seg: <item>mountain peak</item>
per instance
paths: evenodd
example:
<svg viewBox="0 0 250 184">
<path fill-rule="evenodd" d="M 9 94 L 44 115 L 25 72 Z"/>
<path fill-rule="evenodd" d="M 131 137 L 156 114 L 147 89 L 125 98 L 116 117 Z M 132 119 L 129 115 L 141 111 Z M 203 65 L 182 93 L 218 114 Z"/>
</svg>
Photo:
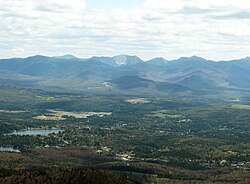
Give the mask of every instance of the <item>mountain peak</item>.
<svg viewBox="0 0 250 184">
<path fill-rule="evenodd" d="M 167 63 L 167 59 L 166 61 L 163 57 L 158 57 L 154 58 L 148 61 L 147 62 L 151 64 L 163 64 Z"/>
<path fill-rule="evenodd" d="M 79 59 L 73 55 L 69 54 L 66 54 L 66 55 L 59 56 L 55 56 L 54 58 L 63 59 Z"/>
<path fill-rule="evenodd" d="M 26 57 L 28 58 L 26 59 L 31 58 L 47 58 L 47 56 L 39 55 L 35 55 L 33 56 Z"/>
<path fill-rule="evenodd" d="M 95 56 L 89 59 L 94 59 L 103 63 L 107 64 L 111 66 L 118 67 L 124 66 L 131 65 L 143 62 L 140 58 L 136 56 L 124 55 L 119 55 L 111 57 L 106 57 L 100 56 L 102 57 Z"/>
<path fill-rule="evenodd" d="M 194 55 L 189 58 L 191 59 L 199 59 L 206 60 L 204 58 Z"/>
<path fill-rule="evenodd" d="M 167 61 L 162 57 L 157 57 L 152 59 L 150 60 L 158 60 Z"/>
<path fill-rule="evenodd" d="M 129 55 L 121 54 L 119 55 L 114 56 L 111 58 L 124 58 L 129 59 L 133 58 L 136 59 L 141 60 L 138 56 L 134 55 Z"/>
<path fill-rule="evenodd" d="M 112 58 L 119 57 L 138 57 L 136 55 L 132 55 L 120 54 L 121 55 L 117 55 Z"/>
<path fill-rule="evenodd" d="M 189 57 L 182 57 L 177 60 L 179 61 L 207 61 L 207 60 L 201 57 L 195 56 L 196 55 Z"/>
<path fill-rule="evenodd" d="M 29 60 L 39 60 L 37 61 L 48 59 L 49 57 L 41 55 L 33 55 L 35 56 L 31 56 L 24 59 Z"/>
<path fill-rule="evenodd" d="M 134 64 L 142 62 L 142 61 L 139 57 L 135 56 L 123 55 L 117 55 L 119 56 L 115 56 L 112 58 L 118 66 L 122 66 Z"/>
</svg>

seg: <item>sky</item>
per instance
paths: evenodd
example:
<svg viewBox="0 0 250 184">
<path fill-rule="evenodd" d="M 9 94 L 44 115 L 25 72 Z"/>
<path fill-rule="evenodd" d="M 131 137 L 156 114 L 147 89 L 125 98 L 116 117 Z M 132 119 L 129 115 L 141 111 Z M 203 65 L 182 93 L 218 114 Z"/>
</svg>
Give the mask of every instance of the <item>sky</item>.
<svg viewBox="0 0 250 184">
<path fill-rule="evenodd" d="M 0 0 L 0 58 L 23 57 L 34 55 L 38 55 L 57 56 L 67 54 L 72 54 L 78 57 L 85 58 L 93 56 L 112 56 L 121 54 L 136 55 L 146 60 L 156 57 L 163 57 L 168 60 L 172 59 L 176 59 L 183 56 L 189 57 L 195 55 L 208 59 L 217 60 L 226 60 L 250 56 L 250 0 L 197 0 Z"/>
</svg>

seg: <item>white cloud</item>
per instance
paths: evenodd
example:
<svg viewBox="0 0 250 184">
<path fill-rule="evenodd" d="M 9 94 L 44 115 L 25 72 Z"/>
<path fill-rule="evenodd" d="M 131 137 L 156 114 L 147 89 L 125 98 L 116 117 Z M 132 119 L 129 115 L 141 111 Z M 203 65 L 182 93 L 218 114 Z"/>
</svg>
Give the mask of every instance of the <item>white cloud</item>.
<svg viewBox="0 0 250 184">
<path fill-rule="evenodd" d="M 157 56 L 162 56 L 168 59 L 176 58 L 182 56 L 199 55 L 211 59 L 225 59 L 249 56 L 250 44 L 250 1 L 244 0 L 212 0 L 208 1 L 200 0 L 146 0 L 139 6 L 129 9 L 91 9 L 87 7 L 84 0 L 33 0 L 0 0 L 0 14 L 1 18 L 0 39 L 0 57 L 6 57 L 25 56 L 38 54 L 55 55 L 70 53 L 83 57 L 98 55 L 135 54 L 147 59 Z"/>
<path fill-rule="evenodd" d="M 168 1 L 164 0 L 145 0 L 143 4 L 142 5 L 143 8 L 156 10 L 159 11 L 157 10 L 171 11 L 175 11 L 182 8 L 184 4 L 182 0 L 166 0 Z"/>
</svg>

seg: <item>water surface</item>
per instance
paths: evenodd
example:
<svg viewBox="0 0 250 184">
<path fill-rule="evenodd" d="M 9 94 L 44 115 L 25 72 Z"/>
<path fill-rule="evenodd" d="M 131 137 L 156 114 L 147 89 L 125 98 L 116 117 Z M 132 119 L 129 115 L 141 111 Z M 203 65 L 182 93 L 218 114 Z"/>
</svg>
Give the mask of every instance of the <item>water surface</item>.
<svg viewBox="0 0 250 184">
<path fill-rule="evenodd" d="M 18 153 L 21 151 L 12 147 L 0 147 L 0 152 L 14 152 Z"/>
<path fill-rule="evenodd" d="M 40 135 L 46 135 L 54 133 L 57 134 L 61 132 L 64 132 L 64 130 L 60 129 L 39 129 L 35 130 L 32 130 L 18 131 L 11 133 L 5 134 L 8 135 L 29 135 L 33 136 Z"/>
</svg>

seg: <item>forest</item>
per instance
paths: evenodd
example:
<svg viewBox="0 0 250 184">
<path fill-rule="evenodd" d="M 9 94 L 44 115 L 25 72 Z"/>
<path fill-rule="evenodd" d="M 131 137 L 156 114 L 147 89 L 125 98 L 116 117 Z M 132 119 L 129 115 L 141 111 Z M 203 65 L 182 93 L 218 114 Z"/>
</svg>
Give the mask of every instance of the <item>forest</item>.
<svg viewBox="0 0 250 184">
<path fill-rule="evenodd" d="M 53 92 L 9 86 L 0 86 L 0 183 L 58 183 L 65 181 L 64 183 L 206 183 L 250 183 L 250 103 L 245 96 L 238 100 L 218 99 L 178 98 L 113 95 L 99 95 Z"/>
</svg>

